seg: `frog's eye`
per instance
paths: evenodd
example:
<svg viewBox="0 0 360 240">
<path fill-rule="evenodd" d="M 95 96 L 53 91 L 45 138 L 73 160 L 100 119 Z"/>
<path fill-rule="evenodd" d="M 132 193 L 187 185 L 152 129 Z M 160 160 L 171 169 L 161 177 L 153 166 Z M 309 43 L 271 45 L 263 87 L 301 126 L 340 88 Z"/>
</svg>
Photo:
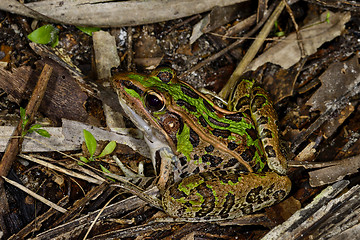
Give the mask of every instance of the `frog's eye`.
<svg viewBox="0 0 360 240">
<path fill-rule="evenodd" d="M 164 109 L 165 105 L 162 96 L 154 91 L 150 90 L 151 91 L 146 92 L 144 97 L 144 101 L 147 108 L 152 111 L 160 111 Z"/>
<path fill-rule="evenodd" d="M 162 82 L 167 83 L 171 81 L 174 77 L 174 75 L 172 71 L 167 70 L 163 69 L 165 70 L 160 70 L 157 75 L 157 76 Z"/>
</svg>

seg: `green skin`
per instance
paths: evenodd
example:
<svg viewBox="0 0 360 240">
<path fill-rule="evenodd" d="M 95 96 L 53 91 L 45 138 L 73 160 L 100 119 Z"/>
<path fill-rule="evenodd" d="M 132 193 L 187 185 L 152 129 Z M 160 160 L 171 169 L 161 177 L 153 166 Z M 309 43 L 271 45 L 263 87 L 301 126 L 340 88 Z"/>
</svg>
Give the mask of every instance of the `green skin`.
<svg viewBox="0 0 360 240">
<path fill-rule="evenodd" d="M 150 126 L 162 134 L 175 154 L 186 159 L 186 164 L 176 161 L 173 167 L 175 176 L 170 187 L 164 190 L 163 199 L 164 210 L 171 216 L 181 218 L 190 221 L 217 220 L 235 218 L 261 209 L 282 200 L 289 193 L 291 186 L 291 181 L 285 176 L 280 175 L 286 171 L 286 161 L 280 160 L 281 164 L 277 163 L 278 159 L 284 159 L 278 150 L 277 129 L 274 123 L 276 119 L 271 103 L 267 98 L 266 93 L 258 89 L 256 96 L 262 101 L 259 106 L 252 107 L 255 112 L 249 116 L 246 112 L 250 107 L 245 105 L 241 112 L 235 112 L 220 109 L 206 97 L 187 84 L 178 80 L 172 68 L 162 68 L 155 71 L 149 76 L 133 73 L 121 74 L 114 77 L 113 84 L 121 99 L 131 109 Z M 241 95 L 250 99 L 252 95 L 253 82 L 246 79 L 240 91 Z M 153 109 L 147 98 L 151 94 L 162 100 L 162 105 Z M 248 134 L 264 129 L 270 131 L 270 136 L 261 138 Z M 251 159 L 245 159 L 241 157 L 245 150 L 252 152 Z M 267 145 L 275 151 L 275 156 L 269 157 L 270 152 L 264 150 Z M 209 145 L 215 147 L 216 151 L 208 152 L 203 148 Z M 238 119 L 224 117 L 237 113 L 242 117 Z M 268 120 L 266 124 L 256 122 L 261 116 Z M 223 135 L 213 135 L 214 129 L 227 133 Z M 238 159 L 238 164 L 230 166 L 230 159 Z M 228 146 L 230 142 L 236 144 L 237 148 L 230 150 Z M 181 180 L 177 180 L 183 173 L 190 175 Z M 276 168 L 271 169 L 274 160 Z M 190 107 L 178 103 L 187 103 Z M 213 168 L 213 164 L 220 164 Z"/>
</svg>

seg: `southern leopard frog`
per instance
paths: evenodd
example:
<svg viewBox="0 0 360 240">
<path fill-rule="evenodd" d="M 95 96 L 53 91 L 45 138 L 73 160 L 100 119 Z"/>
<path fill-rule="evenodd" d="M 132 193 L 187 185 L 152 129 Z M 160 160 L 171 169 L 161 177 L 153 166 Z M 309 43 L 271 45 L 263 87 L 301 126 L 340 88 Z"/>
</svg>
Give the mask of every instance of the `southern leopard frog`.
<svg viewBox="0 0 360 240">
<path fill-rule="evenodd" d="M 204 95 L 186 83 L 178 80 L 173 69 L 165 67 L 153 71 L 149 76 L 135 73 L 117 74 L 113 79 L 113 85 L 119 96 L 120 103 L 133 122 L 149 135 L 169 147 L 176 156 L 161 173 L 167 181 L 162 193 L 163 210 L 171 216 L 198 221 L 209 219 L 231 219 L 256 211 L 280 201 L 289 193 L 291 186 L 290 180 L 285 176 L 287 165 L 286 160 L 279 149 L 278 132 L 276 124 L 276 114 L 265 91 L 259 87 L 255 87 L 253 81 L 245 80 L 240 82 L 236 91 L 239 96 L 233 107 L 236 111 L 225 110 L 217 106 Z"/>
</svg>

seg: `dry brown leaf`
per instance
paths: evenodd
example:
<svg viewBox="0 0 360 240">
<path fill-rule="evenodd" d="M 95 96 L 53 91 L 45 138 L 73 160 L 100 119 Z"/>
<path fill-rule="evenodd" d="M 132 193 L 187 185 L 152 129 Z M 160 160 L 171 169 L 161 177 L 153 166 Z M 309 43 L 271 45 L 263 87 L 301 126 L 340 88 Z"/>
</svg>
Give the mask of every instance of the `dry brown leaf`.
<svg viewBox="0 0 360 240">
<path fill-rule="evenodd" d="M 309 24 L 301 29 L 300 33 L 302 37 L 304 46 L 305 54 L 308 55 L 314 54 L 322 44 L 333 39 L 341 34 L 345 27 L 345 23 L 349 21 L 351 16 L 349 12 L 344 13 L 340 12 L 336 13 L 330 12 L 325 12 L 315 19 Z M 296 34 L 292 33 L 280 42 L 269 49 L 257 58 L 249 65 L 248 70 L 255 70 L 267 62 L 279 65 L 283 68 L 287 69 L 297 63 L 301 57 L 301 52 L 297 40 Z M 329 23 L 325 21 L 328 13 L 330 13 Z"/>
<path fill-rule="evenodd" d="M 330 108 L 338 109 L 337 104 L 338 103 L 343 105 L 343 101 L 338 101 L 344 96 L 353 96 L 359 91 L 360 75 L 360 67 L 358 63 L 358 59 L 356 56 L 351 59 L 345 62 L 339 62 L 331 64 L 329 67 L 319 78 L 321 81 L 322 85 L 312 96 L 307 102 L 306 104 L 312 106 L 310 110 L 312 111 L 317 110 L 323 112 Z"/>
</svg>

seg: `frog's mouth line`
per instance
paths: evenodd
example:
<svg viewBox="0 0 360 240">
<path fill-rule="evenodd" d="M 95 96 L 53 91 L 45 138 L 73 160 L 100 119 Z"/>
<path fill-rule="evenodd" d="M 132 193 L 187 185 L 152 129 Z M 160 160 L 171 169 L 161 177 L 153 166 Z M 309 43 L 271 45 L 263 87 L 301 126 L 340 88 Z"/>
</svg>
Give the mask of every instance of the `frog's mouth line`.
<svg viewBox="0 0 360 240">
<path fill-rule="evenodd" d="M 151 159 L 155 170 L 157 170 L 156 155 L 158 151 L 160 155 L 166 153 L 167 153 L 174 162 L 177 158 L 173 151 L 166 140 L 164 134 L 158 131 L 154 128 L 150 127 L 149 123 L 146 121 L 126 104 L 126 103 L 123 99 L 119 97 L 119 101 L 121 106 L 126 114 L 139 130 L 143 132 L 146 143 L 149 146 L 150 150 Z"/>
<path fill-rule="evenodd" d="M 151 136 L 153 134 L 153 130 L 152 129 L 146 121 L 133 110 L 129 107 L 123 99 L 119 97 L 119 101 L 121 106 L 126 114 L 136 126 L 139 130 L 143 132 L 147 137 Z"/>
</svg>

